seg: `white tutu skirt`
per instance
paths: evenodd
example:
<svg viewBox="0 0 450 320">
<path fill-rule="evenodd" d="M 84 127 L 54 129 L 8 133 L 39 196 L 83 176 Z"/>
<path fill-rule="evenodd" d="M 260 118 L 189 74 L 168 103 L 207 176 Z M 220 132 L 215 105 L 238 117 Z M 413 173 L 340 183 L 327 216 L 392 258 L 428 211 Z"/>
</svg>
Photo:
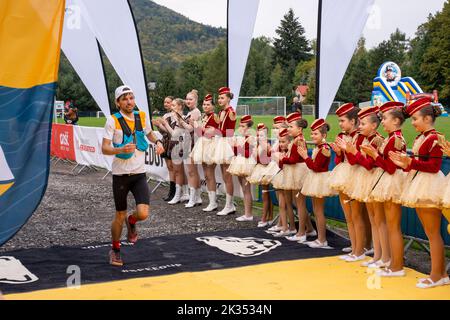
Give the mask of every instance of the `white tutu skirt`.
<svg viewBox="0 0 450 320">
<path fill-rule="evenodd" d="M 264 175 L 267 165 L 259 164 L 257 164 L 253 169 L 251 174 L 247 177 L 247 181 L 252 184 L 260 184 L 261 181 Z"/>
<path fill-rule="evenodd" d="M 403 191 L 400 198 L 401 204 L 407 207 L 414 208 L 442 208 L 442 203 L 445 189 L 446 181 L 445 175 L 440 171 L 437 173 L 417 172 L 416 170 L 412 170 L 407 175 Z"/>
<path fill-rule="evenodd" d="M 252 170 L 256 165 L 256 161 L 252 157 L 246 158 L 240 155 L 234 157 L 231 161 L 229 166 L 227 170 L 230 174 L 242 177 L 246 177 L 252 174 Z"/>
<path fill-rule="evenodd" d="M 309 171 L 308 166 L 304 163 L 299 163 L 292 165 L 283 165 L 283 190 L 301 190 L 303 186 L 303 183 Z"/>
<path fill-rule="evenodd" d="M 284 175 L 284 170 L 280 170 L 273 178 L 271 181 L 272 184 L 275 189 L 282 190 L 289 190 L 287 189 L 286 189 L 283 183 L 284 179 L 283 177 Z"/>
<path fill-rule="evenodd" d="M 330 173 L 329 183 L 331 188 L 338 192 L 342 192 L 346 193 L 349 187 L 350 182 L 352 175 L 352 167 L 348 162 L 344 161 L 344 162 L 339 163 Z"/>
<path fill-rule="evenodd" d="M 213 155 L 213 163 L 218 164 L 230 164 L 231 161 L 234 156 L 234 153 L 229 141 L 230 138 L 224 137 L 216 137 L 215 140 L 215 149 Z"/>
<path fill-rule="evenodd" d="M 215 143 L 214 138 L 210 139 L 209 139 L 205 137 L 200 137 L 195 144 L 191 152 L 190 156 L 195 164 L 199 164 L 203 163 L 210 164 L 214 164 L 213 159 L 215 147 Z"/>
<path fill-rule="evenodd" d="M 406 180 L 406 172 L 400 169 L 397 169 L 394 174 L 390 175 L 387 171 L 383 173 L 380 179 L 379 176 L 375 181 L 376 185 L 371 192 L 369 197 L 369 201 L 382 202 L 391 201 L 398 204 L 401 204 L 400 200 L 402 192 L 403 192 Z"/>
<path fill-rule="evenodd" d="M 261 178 L 260 180 L 260 184 L 264 185 L 268 185 L 271 183 L 273 183 L 273 180 L 275 177 L 280 171 L 280 169 L 276 161 L 271 161 L 265 168 Z M 280 183 L 282 183 L 282 180 L 280 180 Z"/>
<path fill-rule="evenodd" d="M 443 199 L 443 208 L 448 209 L 450 209 L 450 173 L 449 173 L 446 178 L 446 182 L 445 187 Z"/>
<path fill-rule="evenodd" d="M 353 182 L 348 190 L 348 196 L 352 199 L 362 202 L 374 202 L 370 198 L 371 193 L 374 186 L 380 177 L 383 171 L 381 168 L 375 168 L 370 171 L 361 166 L 352 166 L 355 168 L 354 173 L 352 177 Z"/>
<path fill-rule="evenodd" d="M 330 173 L 329 171 L 325 172 L 319 172 L 309 171 L 305 178 L 301 192 L 303 195 L 312 197 L 321 198 L 337 195 L 336 191 L 332 189 L 329 185 Z"/>
</svg>

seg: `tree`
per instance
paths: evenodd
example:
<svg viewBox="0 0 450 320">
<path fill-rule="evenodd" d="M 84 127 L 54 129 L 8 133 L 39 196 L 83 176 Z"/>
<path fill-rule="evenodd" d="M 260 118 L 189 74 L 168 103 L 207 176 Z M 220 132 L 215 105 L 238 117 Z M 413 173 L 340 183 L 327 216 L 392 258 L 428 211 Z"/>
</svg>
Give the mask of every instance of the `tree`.
<svg viewBox="0 0 450 320">
<path fill-rule="evenodd" d="M 226 54 L 225 42 L 221 42 L 218 47 L 206 56 L 206 61 L 204 70 L 203 81 L 203 85 L 204 89 L 208 92 L 215 93 L 221 87 L 227 84 Z"/>
<path fill-rule="evenodd" d="M 419 73 L 420 77 L 423 81 L 420 85 L 424 91 L 430 92 L 435 89 L 438 90 L 441 102 L 447 107 L 450 103 L 450 65 L 448 55 L 450 48 L 450 1 L 445 2 L 442 12 L 438 13 L 428 21 L 424 31 L 426 32 L 423 38 L 424 42 L 421 47 L 425 48 L 423 54 L 415 64 L 420 63 Z"/>
<path fill-rule="evenodd" d="M 314 58 L 308 61 L 303 61 L 298 64 L 295 70 L 294 76 L 293 80 L 294 84 L 306 84 L 310 82 L 311 77 L 315 77 L 316 59 Z"/>
<path fill-rule="evenodd" d="M 284 16 L 279 27 L 276 30 L 278 37 L 274 39 L 273 46 L 274 44 L 274 64 L 280 64 L 281 67 L 285 69 L 294 67 L 300 62 L 311 59 L 311 48 L 308 41 L 304 35 L 305 31 L 301 24 L 295 16 L 292 8 L 287 12 Z M 293 74 L 293 69 L 291 69 L 291 70 Z"/>
<path fill-rule="evenodd" d="M 365 39 L 363 37 L 359 39 L 357 47 L 344 76 L 343 80 L 337 93 L 336 98 L 339 101 L 358 103 L 370 100 L 372 88 L 372 80 L 375 74 L 370 72 L 369 55 L 365 47 Z"/>
<path fill-rule="evenodd" d="M 177 95 L 177 91 L 175 79 L 175 71 L 172 67 L 168 67 L 163 70 L 157 82 L 156 89 L 151 94 L 152 102 L 152 106 L 154 110 L 163 110 L 163 103 L 166 96 L 172 96 Z"/>
<path fill-rule="evenodd" d="M 181 94 L 185 94 L 193 89 L 198 90 L 200 97 L 204 94 L 203 82 L 204 68 L 204 64 L 201 56 L 193 56 L 182 63 L 180 68 L 176 75 L 177 81 L 177 86 Z"/>
<path fill-rule="evenodd" d="M 262 95 L 266 95 L 271 85 L 272 59 L 273 49 L 270 43 L 270 39 L 266 37 L 260 37 L 252 40 L 251 46 L 241 89 L 241 95 L 249 96 Z"/>
<path fill-rule="evenodd" d="M 378 46 L 370 51 L 370 65 L 372 69 L 367 71 L 371 72 L 374 76 L 381 64 L 387 61 L 392 61 L 396 63 L 400 66 L 404 65 L 406 61 L 409 42 L 410 41 L 406 38 L 406 34 L 401 32 L 398 28 L 396 31 L 390 35 L 390 39 L 386 41 L 382 41 Z"/>
<path fill-rule="evenodd" d="M 290 96 L 291 94 L 291 89 L 292 87 L 286 76 L 286 74 L 283 70 L 280 64 L 277 64 L 272 72 L 271 76 L 271 80 L 270 95 L 275 96 Z"/>
</svg>

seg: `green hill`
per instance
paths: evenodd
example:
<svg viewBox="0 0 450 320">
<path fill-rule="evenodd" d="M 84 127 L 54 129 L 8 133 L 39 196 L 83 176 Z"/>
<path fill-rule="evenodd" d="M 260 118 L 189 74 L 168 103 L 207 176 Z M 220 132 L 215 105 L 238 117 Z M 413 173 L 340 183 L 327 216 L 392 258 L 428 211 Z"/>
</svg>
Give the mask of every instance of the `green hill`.
<svg viewBox="0 0 450 320">
<path fill-rule="evenodd" d="M 181 63 L 187 58 L 195 54 L 203 53 L 216 47 L 219 42 L 225 39 L 226 35 L 226 30 L 222 28 L 217 28 L 195 22 L 180 14 L 174 11 L 149 0 L 132 0 L 130 1 L 137 24 L 142 47 L 145 60 L 155 66 L 175 65 Z"/>
</svg>

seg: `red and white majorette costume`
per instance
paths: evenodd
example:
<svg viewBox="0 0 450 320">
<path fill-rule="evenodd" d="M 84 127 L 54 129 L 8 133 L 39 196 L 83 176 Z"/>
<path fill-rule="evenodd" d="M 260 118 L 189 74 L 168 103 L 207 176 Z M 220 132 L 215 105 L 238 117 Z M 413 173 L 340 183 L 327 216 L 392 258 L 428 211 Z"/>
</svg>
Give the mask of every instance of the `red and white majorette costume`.
<svg viewBox="0 0 450 320">
<path fill-rule="evenodd" d="M 278 161 L 271 159 L 264 171 L 261 174 L 260 184 L 265 185 L 269 185 L 277 174 L 279 173 L 280 169 Z M 279 145 L 280 129 L 272 129 L 272 134 L 275 138 L 273 143 L 271 147 L 271 158 L 273 154 L 281 152 Z M 286 122 L 286 118 L 282 116 L 276 116 L 273 120 L 273 124 L 282 124 Z M 287 129 L 284 134 L 287 135 Z"/>
<path fill-rule="evenodd" d="M 406 142 L 402 134 L 401 129 L 390 133 L 388 137 L 384 139 L 383 143 L 379 149 L 377 158 L 375 160 L 375 166 L 380 167 L 383 171 L 377 180 L 369 196 L 369 201 L 386 202 L 391 201 L 400 205 L 400 197 L 403 190 L 406 177 L 406 174 L 403 169 L 395 165 L 389 157 L 389 151 L 406 153 Z M 398 102 L 388 102 L 383 105 L 380 108 L 381 113 L 385 113 L 397 108 L 402 108 L 404 103 Z"/>
<path fill-rule="evenodd" d="M 415 140 L 412 151 L 414 156 L 410 165 L 406 170 L 408 172 L 405 184 L 400 199 L 402 205 L 413 208 L 441 208 L 446 180 L 444 175 L 441 170 L 443 152 L 439 144 L 439 133 L 433 128 L 420 134 Z M 424 108 L 431 106 L 431 102 L 429 98 L 423 98 L 417 100 L 407 107 L 407 112 L 410 116 Z"/>
<path fill-rule="evenodd" d="M 215 139 L 216 143 L 214 155 L 214 163 L 219 164 L 229 164 L 234 156 L 234 153 L 229 140 L 233 138 L 235 129 L 236 121 L 236 114 L 234 110 L 231 106 L 228 106 L 219 112 L 219 128 L 221 135 Z M 218 92 L 219 95 L 224 94 L 230 93 L 230 89 L 226 87 L 221 87 Z"/>
<path fill-rule="evenodd" d="M 330 176 L 330 187 L 338 192 L 342 192 L 347 194 L 349 190 L 352 186 L 352 182 L 350 178 L 353 174 L 353 169 L 351 165 L 348 160 L 348 154 L 342 151 L 340 156 L 336 155 L 335 160 L 336 167 L 331 171 Z M 362 139 L 357 130 L 355 130 L 349 133 L 341 132 L 337 136 L 346 142 L 350 142 L 356 145 L 360 145 Z M 336 114 L 338 117 L 342 117 L 356 108 L 352 103 L 346 103 L 340 107 L 336 110 Z"/>
<path fill-rule="evenodd" d="M 278 143 L 277 150 L 271 150 L 274 152 L 278 152 L 282 155 L 281 156 L 278 162 L 279 163 L 276 163 L 278 171 L 276 175 L 274 175 L 270 181 L 275 189 L 282 190 L 289 190 L 284 188 L 284 175 L 283 166 L 281 161 L 287 153 L 288 150 L 282 149 L 280 145 Z M 279 130 L 278 134 L 278 138 L 280 139 L 284 137 L 288 136 L 288 130 L 285 128 L 283 128 Z M 270 180 L 265 177 L 264 175 L 263 180 Z M 272 161 L 270 165 L 276 161 Z"/>
<path fill-rule="evenodd" d="M 283 180 L 281 189 L 286 190 L 301 190 L 303 186 L 303 183 L 309 170 L 305 163 L 304 159 L 299 156 L 297 149 L 298 145 L 303 145 L 306 150 L 306 142 L 302 133 L 293 139 L 289 145 L 287 153 L 285 157 L 280 160 L 280 166 L 283 170 Z M 290 123 L 297 121 L 301 119 L 300 113 L 296 112 L 292 113 L 286 117 L 287 122 Z"/>
<path fill-rule="evenodd" d="M 329 176 L 330 178 L 329 166 L 331 158 L 331 153 L 330 146 L 324 141 L 314 148 L 311 159 L 309 157 L 304 161 L 310 170 L 305 179 L 301 191 L 302 195 L 320 198 L 336 195 L 336 193 L 329 185 Z M 316 119 L 311 126 L 311 131 L 317 130 L 326 125 L 325 119 Z"/>
<path fill-rule="evenodd" d="M 271 147 L 268 138 L 268 129 L 264 123 L 259 123 L 257 126 L 257 138 L 256 147 L 254 151 L 253 156 L 256 160 L 257 164 L 253 169 L 251 173 L 247 178 L 247 181 L 252 184 L 262 184 L 261 181 L 266 171 L 268 165 L 271 161 Z M 261 143 L 262 139 L 264 139 L 263 143 Z M 264 132 L 264 136 L 260 136 L 263 134 Z"/>
<path fill-rule="evenodd" d="M 234 156 L 230 163 L 227 171 L 231 174 L 242 177 L 247 177 L 251 174 L 253 169 L 256 165 L 256 160 L 252 156 L 255 145 L 255 140 L 253 136 L 246 134 L 248 135 L 242 136 L 238 136 L 234 137 L 233 141 L 233 148 Z M 252 117 L 249 115 L 244 115 L 239 122 L 242 124 L 246 124 L 252 122 Z"/>
<path fill-rule="evenodd" d="M 201 138 L 198 138 L 192 150 L 191 156 L 195 164 L 200 164 L 198 163 L 214 164 L 213 159 L 215 147 L 215 134 L 219 128 L 219 118 L 214 112 L 208 113 L 210 114 L 205 113 L 202 118 L 202 122 L 201 127 L 196 129 L 197 135 Z M 204 101 L 212 101 L 213 98 L 211 94 L 205 95 Z"/>
<path fill-rule="evenodd" d="M 375 166 L 375 160 L 365 154 L 365 152 L 361 150 L 361 146 L 369 145 L 378 150 L 382 144 L 384 139 L 377 131 L 375 133 L 368 137 L 360 135 L 364 138 L 360 145 L 356 144 L 357 151 L 356 155 L 351 154 L 347 154 L 349 163 L 353 166 L 354 170 L 352 177 L 353 182 L 352 189 L 348 191 L 348 196 L 352 199 L 362 202 L 370 202 L 369 196 L 373 187 L 383 171 L 382 169 Z M 359 120 L 361 120 L 371 115 L 378 114 L 380 110 L 378 106 L 365 108 L 358 113 Z"/>
</svg>

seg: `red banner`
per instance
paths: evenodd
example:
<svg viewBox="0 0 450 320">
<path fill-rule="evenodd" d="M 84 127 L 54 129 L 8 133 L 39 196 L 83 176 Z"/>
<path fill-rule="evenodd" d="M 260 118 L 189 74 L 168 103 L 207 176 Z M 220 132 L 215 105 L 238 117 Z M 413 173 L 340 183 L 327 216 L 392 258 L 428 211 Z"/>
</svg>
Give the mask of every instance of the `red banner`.
<svg viewBox="0 0 450 320">
<path fill-rule="evenodd" d="M 51 155 L 62 159 L 66 159 L 74 161 L 76 160 L 75 156 L 74 139 L 74 131 L 72 125 L 58 124 L 53 124 L 52 127 L 51 153 Z"/>
</svg>

